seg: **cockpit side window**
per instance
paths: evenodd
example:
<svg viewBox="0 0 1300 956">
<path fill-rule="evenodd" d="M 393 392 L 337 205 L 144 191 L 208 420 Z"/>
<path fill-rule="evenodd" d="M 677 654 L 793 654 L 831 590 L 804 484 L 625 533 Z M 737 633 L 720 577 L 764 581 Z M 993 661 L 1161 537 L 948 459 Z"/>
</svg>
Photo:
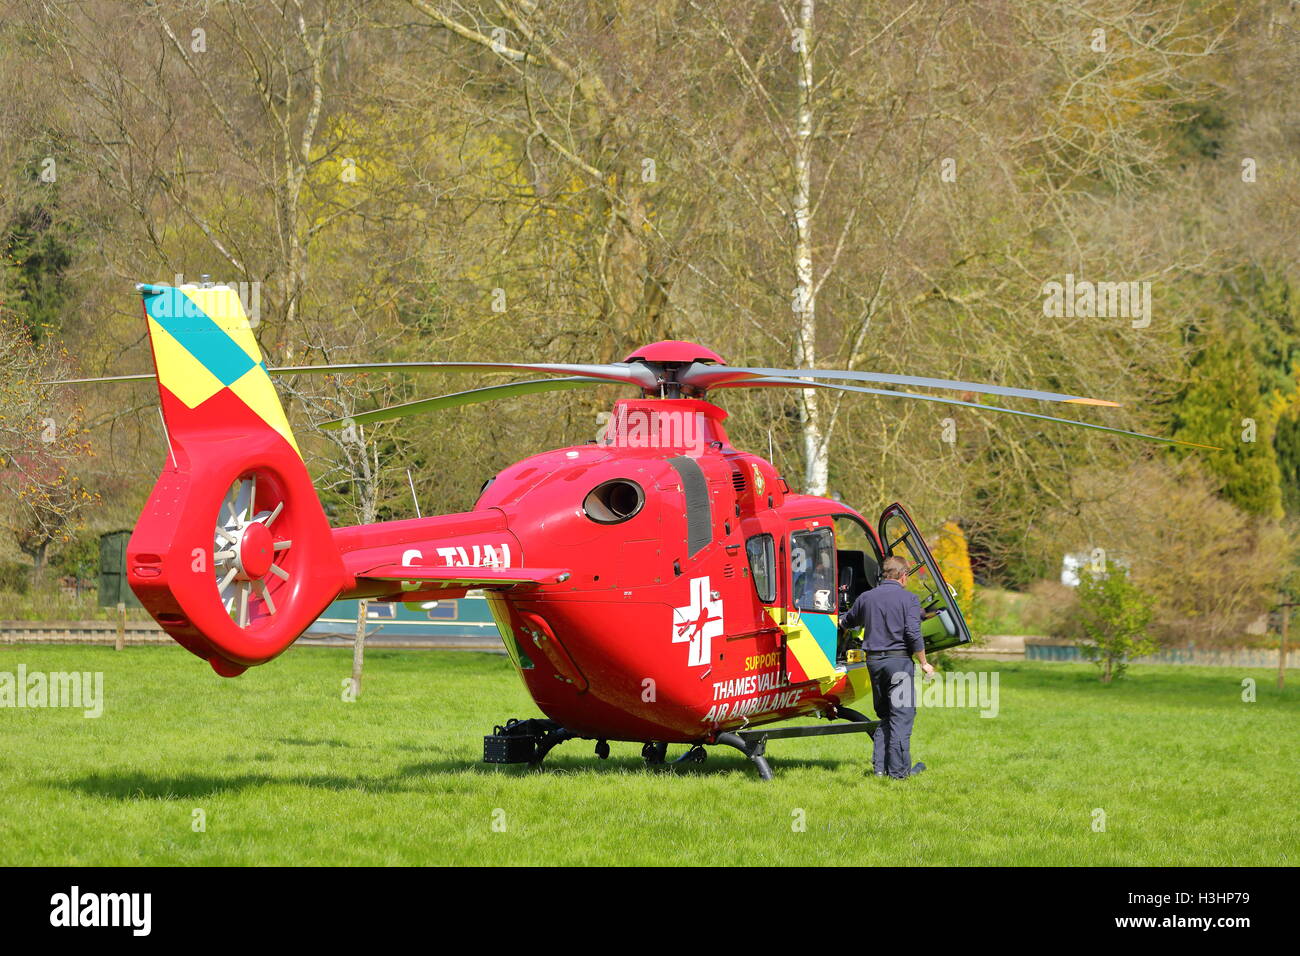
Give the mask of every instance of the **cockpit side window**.
<svg viewBox="0 0 1300 956">
<path fill-rule="evenodd" d="M 762 603 L 769 604 L 775 600 L 776 585 L 774 540 L 772 534 L 760 534 L 749 538 L 746 543 L 746 548 L 751 575 L 758 598 Z"/>
</svg>

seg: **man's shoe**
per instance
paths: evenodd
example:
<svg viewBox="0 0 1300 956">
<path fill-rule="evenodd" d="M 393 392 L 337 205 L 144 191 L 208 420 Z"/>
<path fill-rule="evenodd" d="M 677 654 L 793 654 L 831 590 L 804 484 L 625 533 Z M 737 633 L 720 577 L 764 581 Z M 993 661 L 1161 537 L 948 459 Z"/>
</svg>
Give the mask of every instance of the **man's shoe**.
<svg viewBox="0 0 1300 956">
<path fill-rule="evenodd" d="M 926 765 L 921 762 L 917 762 L 913 767 L 909 775 L 915 775 L 920 773 L 926 770 Z"/>
</svg>

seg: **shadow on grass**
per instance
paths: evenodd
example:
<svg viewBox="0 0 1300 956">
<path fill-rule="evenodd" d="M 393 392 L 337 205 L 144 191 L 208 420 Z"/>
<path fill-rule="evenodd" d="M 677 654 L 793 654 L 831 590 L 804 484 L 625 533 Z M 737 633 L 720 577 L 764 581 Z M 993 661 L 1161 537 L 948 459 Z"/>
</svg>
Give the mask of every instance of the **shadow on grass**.
<svg viewBox="0 0 1300 956">
<path fill-rule="evenodd" d="M 719 753 L 702 763 L 687 762 L 649 767 L 639 758 L 611 758 L 602 762 L 595 758 L 550 756 L 540 769 L 521 765 L 490 765 L 467 760 L 441 759 L 407 765 L 386 776 L 331 774 L 304 775 L 259 773 L 159 775 L 141 771 L 89 775 L 70 780 L 49 781 L 49 785 L 88 796 L 126 801 L 146 799 L 164 800 L 205 798 L 224 793 L 236 793 L 276 786 L 292 786 L 340 792 L 345 791 L 379 794 L 427 792 L 417 781 L 432 777 L 468 774 L 476 776 L 560 776 L 576 774 L 628 774 L 662 776 L 712 776 L 730 774 L 758 779 L 757 771 L 747 759 L 738 754 Z M 778 779 L 783 770 L 806 769 L 837 770 L 854 760 L 814 759 L 768 755 Z M 869 771 L 869 758 L 864 754 L 861 763 L 864 771 Z"/>
<path fill-rule="evenodd" d="M 448 760 L 432 761 L 411 765 L 398 772 L 399 776 L 430 776 L 448 773 L 468 773 L 487 776 L 506 774 L 511 776 L 589 774 L 596 776 L 608 773 L 633 773 L 647 775 L 682 776 L 712 776 L 738 773 L 759 780 L 757 771 L 749 760 L 737 753 L 718 749 L 703 763 L 686 762 L 665 764 L 649 767 L 641 759 L 632 757 L 620 758 L 612 757 L 603 761 L 593 757 L 569 756 L 549 756 L 541 768 L 532 768 L 525 765 L 496 765 Z M 778 777 L 783 769 L 818 769 L 835 771 L 852 762 L 851 756 L 841 760 L 822 758 L 812 759 L 775 755 L 769 752 L 766 759 Z M 869 770 L 869 755 L 863 755 L 862 767 Z"/>
<path fill-rule="evenodd" d="M 203 798 L 225 793 L 235 793 L 267 787 L 290 785 L 337 791 L 357 790 L 369 793 L 391 793 L 406 789 L 392 779 L 337 775 L 310 775 L 234 774 L 226 776 L 195 774 L 174 776 L 156 775 L 140 772 L 126 772 L 115 774 L 95 774 L 68 781 L 51 781 L 52 785 L 91 796 L 125 801 L 147 799 L 161 800 Z"/>
<path fill-rule="evenodd" d="M 957 671 L 998 671 L 1003 691 L 1040 691 L 1080 698 L 1099 704 L 1120 700 L 1129 702 L 1144 701 L 1170 706 L 1204 707 L 1237 704 L 1240 699 L 1242 678 L 1251 677 L 1257 681 L 1260 696 L 1284 704 L 1300 704 L 1300 688 L 1291 685 L 1278 692 L 1272 678 L 1272 672 L 1245 668 L 1203 668 L 1144 664 L 1140 660 L 1131 665 L 1130 673 L 1108 685 L 1100 683 L 1097 667 L 1086 662 L 1076 663 L 962 661 Z"/>
<path fill-rule="evenodd" d="M 350 748 L 354 746 L 353 744 L 343 741 L 335 739 L 314 739 L 292 738 L 277 738 L 276 743 L 292 746 L 310 747 L 319 746 L 334 748 Z"/>
</svg>

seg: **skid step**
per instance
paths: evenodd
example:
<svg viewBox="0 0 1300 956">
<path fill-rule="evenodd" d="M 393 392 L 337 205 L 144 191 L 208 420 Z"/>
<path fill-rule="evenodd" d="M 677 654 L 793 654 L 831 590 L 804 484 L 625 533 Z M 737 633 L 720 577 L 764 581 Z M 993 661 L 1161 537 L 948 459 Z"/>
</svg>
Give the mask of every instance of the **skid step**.
<svg viewBox="0 0 1300 956">
<path fill-rule="evenodd" d="M 873 733 L 880 721 L 871 721 L 854 711 L 843 708 L 836 714 L 850 723 L 819 725 L 768 727 L 719 733 L 716 739 L 716 743 L 733 747 L 746 755 L 754 764 L 762 780 L 767 781 L 772 779 L 772 772 L 765 758 L 765 750 L 768 740 L 837 735 L 855 733 Z"/>
<path fill-rule="evenodd" d="M 767 740 L 817 736 L 824 736 L 855 733 L 873 733 L 878 725 L 879 721 L 863 721 L 841 724 L 796 726 L 762 728 L 734 731 L 735 735 L 747 743 L 755 744 Z"/>
</svg>

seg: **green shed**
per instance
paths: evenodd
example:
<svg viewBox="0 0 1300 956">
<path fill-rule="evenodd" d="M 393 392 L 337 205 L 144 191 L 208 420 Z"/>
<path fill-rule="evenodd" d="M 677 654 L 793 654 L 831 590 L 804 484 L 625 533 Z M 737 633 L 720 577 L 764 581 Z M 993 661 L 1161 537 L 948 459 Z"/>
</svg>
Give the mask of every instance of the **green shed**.
<svg viewBox="0 0 1300 956">
<path fill-rule="evenodd" d="M 98 584 L 98 605 L 106 607 L 114 607 L 120 602 L 129 607 L 142 607 L 127 583 L 126 566 L 126 548 L 132 532 L 125 530 L 106 533 L 100 536 L 100 554 Z"/>
</svg>

